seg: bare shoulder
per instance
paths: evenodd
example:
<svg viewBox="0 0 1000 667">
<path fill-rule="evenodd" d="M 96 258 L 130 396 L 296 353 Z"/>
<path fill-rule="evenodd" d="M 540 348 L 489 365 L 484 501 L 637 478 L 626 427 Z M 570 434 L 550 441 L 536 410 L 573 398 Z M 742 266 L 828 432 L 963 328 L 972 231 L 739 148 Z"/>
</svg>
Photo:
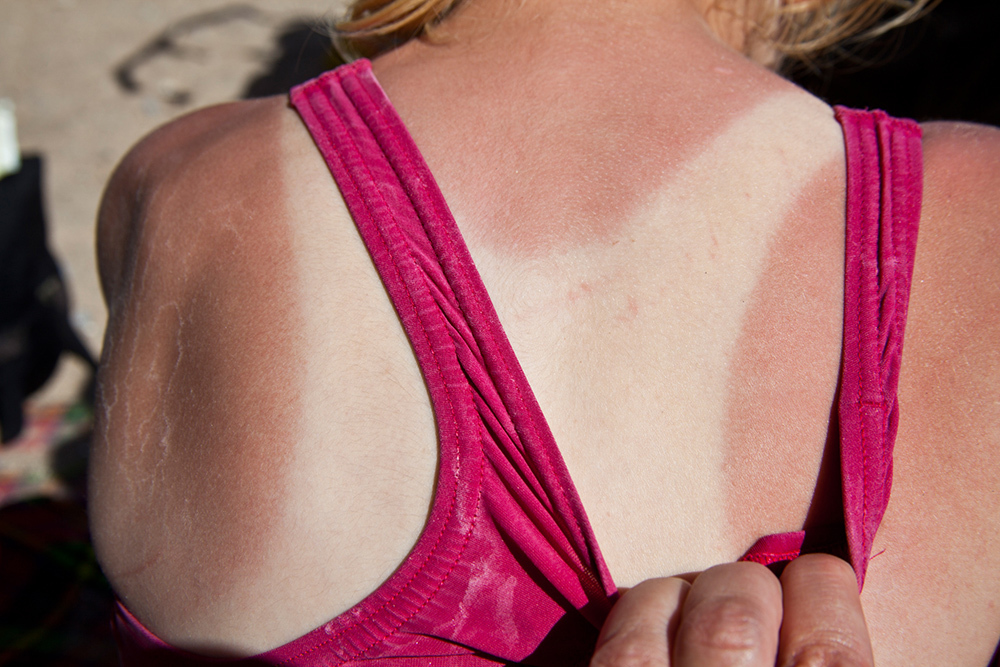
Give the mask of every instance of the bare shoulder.
<svg viewBox="0 0 1000 667">
<path fill-rule="evenodd" d="M 1000 129 L 959 123 L 931 123 L 924 127 L 924 194 L 899 390 L 900 418 L 894 461 L 892 498 L 876 542 L 865 598 L 878 664 L 987 664 L 1000 635 L 1000 581 L 995 577 L 1000 565 L 1000 403 L 995 399 L 1000 391 Z"/>
<path fill-rule="evenodd" d="M 978 157 L 984 161 L 993 163 L 995 170 L 1000 163 L 1000 157 L 996 154 L 1000 146 L 1000 128 L 978 123 L 951 121 L 934 121 L 922 123 L 924 142 L 925 157 L 943 158 L 965 156 L 966 160 L 970 157 Z"/>
<path fill-rule="evenodd" d="M 914 298 L 919 309 L 917 325 L 925 307 L 938 318 L 937 325 L 966 338 L 960 342 L 963 358 L 983 362 L 965 378 L 977 389 L 983 389 L 982 382 L 991 383 L 994 389 L 1000 388 L 1000 358 L 1000 272 L 1000 129 L 983 125 L 938 122 L 925 125 L 924 152 L 925 174 L 923 204 L 915 274 Z"/>
<path fill-rule="evenodd" d="M 229 591 L 239 591 L 238 579 L 257 572 L 282 507 L 281 470 L 297 434 L 298 414 L 290 406 L 304 374 L 295 244 L 295 216 L 288 210 L 285 122 L 289 112 L 281 99 L 229 104 L 196 112 L 151 133 L 122 160 L 106 191 L 99 218 L 99 263 L 110 316 L 100 372 L 91 471 L 91 525 L 98 556 L 113 586 L 132 611 L 156 630 L 173 628 L 165 619 L 210 616 Z M 200 564 L 206 553 L 228 554 L 221 560 Z M 184 577 L 213 582 L 206 590 Z"/>
<path fill-rule="evenodd" d="M 965 224 L 981 224 L 988 228 L 997 229 L 997 216 L 1000 211 L 1000 128 L 970 123 L 946 122 L 924 123 L 925 196 L 924 201 L 925 214 L 955 223 L 961 217 Z"/>
<path fill-rule="evenodd" d="M 249 655 L 278 646 L 324 623 L 362 598 L 403 560 L 423 526 L 433 487 L 436 459 L 434 421 L 424 386 L 404 333 L 325 162 L 294 110 L 281 98 L 212 107 L 189 115 L 149 135 L 124 158 L 106 191 L 99 221 L 99 260 L 110 315 L 99 378 L 88 504 L 95 547 L 102 568 L 120 599 L 146 627 L 167 642 L 204 654 Z"/>
<path fill-rule="evenodd" d="M 929 317 L 938 331 L 938 353 L 953 355 L 953 364 L 959 374 L 958 396 L 966 389 L 971 399 L 984 389 L 1000 390 L 1000 128 L 963 123 L 939 122 L 926 124 L 924 139 L 924 193 L 916 263 L 914 292 L 916 327 L 922 327 L 922 318 Z M 993 413 L 993 427 L 1000 429 L 1000 413 Z"/>
<path fill-rule="evenodd" d="M 192 112 L 153 131 L 133 147 L 120 162 L 106 187 L 98 216 L 98 247 L 102 284 L 109 302 L 121 283 L 130 260 L 129 255 L 160 222 L 169 220 L 178 232 L 186 235 L 204 228 L 202 216 L 178 215 L 184 206 L 206 208 L 209 203 L 233 195 L 232 186 L 252 189 L 274 179 L 280 166 L 279 156 L 284 144 L 276 140 L 287 125 L 294 121 L 294 115 L 283 98 L 268 98 L 220 105 Z M 175 226 L 185 220 L 190 222 L 185 228 Z"/>
</svg>

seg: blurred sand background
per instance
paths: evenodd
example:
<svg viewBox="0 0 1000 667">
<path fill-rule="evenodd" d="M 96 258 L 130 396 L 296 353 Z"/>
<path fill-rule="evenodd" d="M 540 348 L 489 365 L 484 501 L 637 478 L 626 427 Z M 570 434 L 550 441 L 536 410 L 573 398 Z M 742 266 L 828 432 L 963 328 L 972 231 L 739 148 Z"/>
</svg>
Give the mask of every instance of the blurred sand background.
<svg viewBox="0 0 1000 667">
<path fill-rule="evenodd" d="M 0 0 L 0 95 L 15 102 L 22 153 L 42 155 L 50 244 L 68 284 L 72 308 L 71 321 L 94 354 L 99 354 L 106 315 L 97 278 L 94 242 L 94 220 L 102 189 L 118 160 L 137 140 L 152 129 L 194 108 L 240 98 L 256 83 L 257 92 L 278 93 L 280 87 L 313 76 L 333 63 L 323 25 L 341 10 L 341 0 L 255 0 L 251 3 L 217 2 L 202 0 Z M 33 398 L 36 405 L 74 401 L 86 376 L 83 366 L 65 354 L 56 378 Z"/>
</svg>

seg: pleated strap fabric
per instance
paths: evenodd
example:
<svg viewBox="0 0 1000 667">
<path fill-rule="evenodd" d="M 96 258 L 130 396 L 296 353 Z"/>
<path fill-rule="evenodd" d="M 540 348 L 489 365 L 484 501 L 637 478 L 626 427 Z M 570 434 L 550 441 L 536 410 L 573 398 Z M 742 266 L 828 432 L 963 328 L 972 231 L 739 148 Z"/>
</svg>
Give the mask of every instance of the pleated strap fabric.
<svg viewBox="0 0 1000 667">
<path fill-rule="evenodd" d="M 299 666 L 359 664 L 487 667 L 524 661 L 540 667 L 573 667 L 586 664 L 617 591 L 603 561 L 581 503 L 539 407 L 522 372 L 448 208 L 417 148 L 372 74 L 368 61 L 360 60 L 293 89 L 291 99 L 327 163 L 410 340 L 428 388 L 438 427 L 439 461 L 434 499 L 426 526 L 406 559 L 382 585 L 352 608 L 300 638 L 260 655 L 226 664 Z M 209 665 L 221 662 L 174 649 L 144 628 L 120 603 L 115 619 L 123 665 Z"/>
<path fill-rule="evenodd" d="M 294 89 L 291 98 L 327 162 L 410 339 L 426 381 L 439 425 L 440 457 L 438 482 L 429 525 L 400 571 L 410 570 L 405 588 L 395 589 L 396 575 L 373 595 L 416 596 L 413 604 L 422 604 L 420 632 L 508 660 L 519 660 L 553 642 L 552 627 L 557 622 L 576 633 L 575 645 L 582 645 L 580 632 L 595 637 L 616 593 L 580 501 L 555 442 L 510 345 L 453 218 L 422 156 L 370 70 L 369 62 L 361 60 Z M 478 618 L 466 621 L 460 633 L 454 627 L 456 614 L 470 614 L 468 589 L 486 583 L 494 592 L 506 586 L 525 608 L 509 622 L 518 627 L 519 647 L 496 630 L 503 620 L 496 596 L 478 595 Z M 414 593 L 411 577 L 426 578 L 429 586 Z M 413 633 L 419 628 L 401 624 L 394 627 Z"/>
<path fill-rule="evenodd" d="M 923 167 L 920 126 L 912 121 L 893 118 L 880 111 L 867 112 L 838 107 L 835 114 L 843 127 L 847 149 L 847 188 L 848 192 L 842 373 L 839 404 L 842 481 L 845 527 L 851 561 L 862 588 L 874 538 L 889 500 L 892 480 L 892 456 L 899 418 L 897 391 L 921 204 Z"/>
<path fill-rule="evenodd" d="M 892 474 L 892 454 L 899 416 L 896 396 L 922 194 L 922 153 L 920 125 L 912 121 L 893 118 L 880 111 L 867 111 L 836 107 L 835 112 L 844 132 L 847 168 L 847 202 L 842 370 L 838 399 L 844 525 L 765 536 L 759 539 L 741 559 L 768 565 L 792 560 L 805 552 L 826 552 L 849 558 L 862 588 L 874 538 L 889 500 Z"/>
</svg>

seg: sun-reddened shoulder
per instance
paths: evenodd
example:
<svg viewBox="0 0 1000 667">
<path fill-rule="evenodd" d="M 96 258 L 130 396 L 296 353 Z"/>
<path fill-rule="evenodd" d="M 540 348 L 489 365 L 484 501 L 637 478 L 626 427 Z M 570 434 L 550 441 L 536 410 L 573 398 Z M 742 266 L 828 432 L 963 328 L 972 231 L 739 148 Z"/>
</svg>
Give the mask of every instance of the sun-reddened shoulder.
<svg viewBox="0 0 1000 667">
<path fill-rule="evenodd" d="M 899 429 L 894 451 L 891 501 L 877 537 L 864 599 L 878 664 L 986 664 L 996 644 L 998 622 L 996 603 L 1000 595 L 1000 494 L 995 483 L 1000 473 L 1000 254 L 1000 131 L 994 128 L 959 123 L 931 123 L 924 126 L 924 193 L 899 385 Z"/>
<path fill-rule="evenodd" d="M 922 439 L 931 469 L 950 469 L 950 481 L 962 480 L 963 493 L 974 492 L 965 511 L 979 523 L 1000 524 L 1000 498 L 995 491 L 995 476 L 1000 469 L 1000 404 L 995 400 L 1000 387 L 1000 130 L 988 126 L 954 123 L 931 123 L 924 126 L 924 194 L 901 382 L 901 393 L 922 418 Z"/>
<path fill-rule="evenodd" d="M 1000 128 L 984 125 L 950 122 L 924 123 L 924 151 L 925 173 L 923 219 L 934 228 L 945 226 L 956 242 L 971 235 L 992 243 L 984 243 L 978 254 L 983 260 L 1000 258 L 1000 244 L 995 242 L 1000 236 Z M 993 261 L 994 278 L 1000 270 L 1000 263 Z"/>
<path fill-rule="evenodd" d="M 969 312 L 962 319 L 970 334 L 980 333 L 984 353 L 1000 367 L 1000 298 L 1000 129 L 984 125 L 948 122 L 937 122 L 924 125 L 925 181 L 917 269 L 934 272 L 935 290 L 941 300 L 939 306 L 946 309 L 965 308 Z M 1000 384 L 1000 376 L 993 377 Z"/>
<path fill-rule="evenodd" d="M 98 215 L 97 241 L 102 287 L 110 304 L 121 289 L 138 250 L 151 238 L 164 239 L 160 234 L 167 231 L 167 238 L 185 239 L 191 248 L 213 230 L 206 223 L 213 213 L 239 204 L 245 194 L 267 190 L 268 182 L 280 177 L 282 143 L 278 139 L 291 114 L 285 98 L 277 97 L 223 104 L 192 112 L 153 131 L 133 147 L 119 163 L 106 187 Z"/>
</svg>

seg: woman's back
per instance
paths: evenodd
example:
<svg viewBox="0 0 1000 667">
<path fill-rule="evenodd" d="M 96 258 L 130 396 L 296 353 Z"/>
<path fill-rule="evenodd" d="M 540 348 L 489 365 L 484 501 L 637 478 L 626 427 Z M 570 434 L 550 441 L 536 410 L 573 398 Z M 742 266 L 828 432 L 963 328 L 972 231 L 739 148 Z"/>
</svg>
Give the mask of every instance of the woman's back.
<svg viewBox="0 0 1000 667">
<path fill-rule="evenodd" d="M 509 339 L 560 447 L 617 585 L 736 559 L 760 536 L 836 519 L 835 468 L 816 489 L 838 383 L 843 307 L 844 141 L 831 109 L 715 42 L 686 15 L 656 15 L 637 4 L 581 10 L 552 2 L 519 12 L 487 3 L 469 5 L 448 20 L 453 40 L 437 47 L 413 42 L 375 61 L 376 75 L 416 141 L 453 212 Z M 155 633 L 180 646 L 248 654 L 286 642 L 342 612 L 380 584 L 404 558 L 424 526 L 435 483 L 436 433 L 426 389 L 404 334 L 327 169 L 297 117 L 277 99 L 203 111 L 149 138 L 120 169 L 102 211 L 101 259 L 112 315 L 102 386 L 104 442 L 94 453 L 94 535 L 107 574 L 130 609 Z M 970 664 L 987 658 L 997 635 L 996 462 L 998 407 L 988 399 L 998 387 L 997 243 L 989 243 L 997 210 L 997 139 L 991 130 L 942 127 L 927 131 L 925 199 L 900 392 L 901 416 L 893 497 L 875 548 L 863 597 L 879 664 Z"/>
</svg>

